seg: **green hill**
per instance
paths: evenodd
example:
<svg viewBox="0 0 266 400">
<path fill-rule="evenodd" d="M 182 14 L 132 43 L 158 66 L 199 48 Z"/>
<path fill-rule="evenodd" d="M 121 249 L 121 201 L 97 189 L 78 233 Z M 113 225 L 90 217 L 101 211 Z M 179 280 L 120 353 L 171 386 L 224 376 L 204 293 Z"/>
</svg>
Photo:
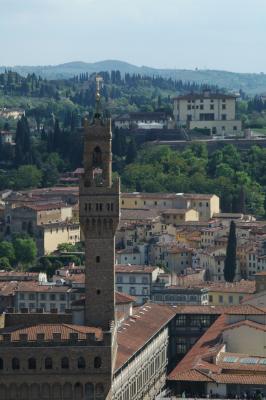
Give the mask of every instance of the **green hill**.
<svg viewBox="0 0 266 400">
<path fill-rule="evenodd" d="M 57 65 L 37 66 L 15 66 L 11 68 L 7 66 L 0 66 L 0 73 L 7 69 L 11 69 L 23 75 L 30 73 L 34 73 L 48 79 L 58 79 L 69 78 L 84 72 L 92 73 L 102 71 L 118 70 L 123 74 L 125 73 L 147 75 L 151 76 L 155 75 L 159 75 L 165 78 L 172 78 L 177 80 L 192 81 L 199 83 L 205 83 L 215 85 L 226 88 L 230 90 L 237 91 L 242 90 L 250 94 L 260 94 L 266 92 L 266 74 L 244 73 L 239 73 L 215 70 L 202 70 L 168 69 L 158 69 L 145 66 L 141 67 L 117 60 L 107 60 L 93 63 L 87 63 L 79 61 Z"/>
</svg>

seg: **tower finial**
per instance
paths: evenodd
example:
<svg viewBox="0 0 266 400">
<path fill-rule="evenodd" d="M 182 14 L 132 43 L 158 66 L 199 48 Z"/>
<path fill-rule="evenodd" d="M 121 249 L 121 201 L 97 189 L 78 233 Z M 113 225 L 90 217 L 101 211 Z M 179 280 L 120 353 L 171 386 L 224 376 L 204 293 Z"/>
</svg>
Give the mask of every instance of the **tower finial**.
<svg viewBox="0 0 266 400">
<path fill-rule="evenodd" d="M 103 80 L 103 79 L 100 75 L 96 75 L 96 90 L 95 99 L 96 103 L 95 118 L 99 118 L 100 116 L 100 82 L 104 81 Z"/>
</svg>

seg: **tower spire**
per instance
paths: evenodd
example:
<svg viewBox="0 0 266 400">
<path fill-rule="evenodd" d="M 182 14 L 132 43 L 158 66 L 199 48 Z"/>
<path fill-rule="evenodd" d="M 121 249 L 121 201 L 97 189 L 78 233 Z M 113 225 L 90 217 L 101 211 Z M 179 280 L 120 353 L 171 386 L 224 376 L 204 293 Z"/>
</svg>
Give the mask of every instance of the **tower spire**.
<svg viewBox="0 0 266 400">
<path fill-rule="evenodd" d="M 99 119 L 101 115 L 100 112 L 100 84 L 103 80 L 103 79 L 100 75 L 96 75 L 96 79 L 95 77 L 96 83 L 96 88 L 95 101 L 96 105 L 95 110 L 95 118 Z"/>
</svg>

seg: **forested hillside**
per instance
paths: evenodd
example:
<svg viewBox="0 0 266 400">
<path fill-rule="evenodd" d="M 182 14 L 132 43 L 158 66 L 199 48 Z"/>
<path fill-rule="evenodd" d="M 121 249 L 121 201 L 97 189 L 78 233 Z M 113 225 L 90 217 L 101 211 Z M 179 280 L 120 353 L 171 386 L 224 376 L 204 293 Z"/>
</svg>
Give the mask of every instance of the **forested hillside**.
<svg viewBox="0 0 266 400">
<path fill-rule="evenodd" d="M 59 65 L 37 66 L 14 66 L 13 70 L 25 76 L 33 73 L 48 79 L 67 79 L 71 78 L 75 75 L 86 73 L 91 74 L 100 71 L 106 71 L 119 70 L 123 76 L 125 73 L 134 74 L 139 74 L 143 76 L 160 76 L 166 79 L 170 78 L 174 80 L 179 80 L 195 82 L 201 84 L 216 85 L 231 90 L 237 91 L 242 90 L 250 94 L 260 94 L 266 91 L 266 75 L 262 73 L 242 73 L 214 70 L 203 70 L 197 69 L 193 70 L 179 69 L 158 69 L 145 66 L 141 67 L 117 60 L 106 60 L 94 63 L 78 62 L 71 62 Z M 0 67 L 0 72 L 4 72 L 7 67 Z"/>
<path fill-rule="evenodd" d="M 0 117 L 0 130 L 15 131 L 16 146 L 0 144 L 0 190 L 8 188 L 17 189 L 56 185 L 61 175 L 82 166 L 83 135 L 82 122 L 84 116 L 92 117 L 95 104 L 95 74 L 90 75 L 83 73 L 70 79 L 49 81 L 34 74 L 24 77 L 11 71 L 0 74 L 0 108 L 25 110 L 25 115 L 18 121 Z M 113 130 L 114 169 L 122 178 L 123 190 L 186 192 L 212 192 L 221 196 L 222 211 L 247 211 L 262 216 L 265 212 L 265 200 L 266 184 L 264 173 L 266 166 L 266 151 L 254 146 L 246 153 L 239 153 L 233 146 L 227 146 L 221 151 L 209 154 L 204 146 L 192 143 L 184 152 L 177 152 L 165 147 L 155 147 L 150 144 L 138 145 L 133 136 L 120 131 Z M 123 77 L 119 71 L 100 72 L 104 82 L 101 89 L 101 105 L 103 115 L 113 117 L 122 113 L 132 111 L 154 111 L 162 110 L 171 115 L 172 111 L 172 98 L 179 93 L 204 90 L 206 86 L 192 83 L 154 77 L 127 74 Z M 260 96 L 250 97 L 243 93 L 237 104 L 238 117 L 242 119 L 244 127 L 251 127 L 263 133 L 266 126 L 266 103 Z M 223 90 L 213 86 L 212 91 Z"/>
</svg>

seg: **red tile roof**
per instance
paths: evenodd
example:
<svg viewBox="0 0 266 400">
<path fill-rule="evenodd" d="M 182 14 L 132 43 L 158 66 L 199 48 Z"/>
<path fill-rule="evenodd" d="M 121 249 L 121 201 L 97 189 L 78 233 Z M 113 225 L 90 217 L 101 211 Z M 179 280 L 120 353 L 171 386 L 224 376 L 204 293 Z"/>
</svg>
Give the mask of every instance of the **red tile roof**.
<svg viewBox="0 0 266 400">
<path fill-rule="evenodd" d="M 244 325 L 251 326 L 256 329 L 266 329 L 263 325 L 250 321 L 243 321 L 229 325 L 225 314 L 222 314 L 196 343 L 192 348 L 178 364 L 168 376 L 168 380 L 181 381 L 187 381 L 196 382 L 199 380 L 206 382 L 212 381 L 218 383 L 260 384 L 261 383 L 266 384 L 266 365 L 259 362 L 261 358 L 253 356 L 257 359 L 257 366 L 253 364 L 243 363 L 243 358 L 252 356 L 246 356 L 242 354 L 233 354 L 223 352 L 223 346 L 222 335 L 224 330 L 231 329 L 238 326 Z M 227 362 L 225 356 L 234 356 L 236 362 Z M 259 314 L 265 312 L 262 310 L 258 310 Z M 230 374 L 226 372 L 230 369 Z"/>
<path fill-rule="evenodd" d="M 132 265 L 128 264 L 126 265 L 120 264 L 116 264 L 115 267 L 115 272 L 118 273 L 151 273 L 159 267 L 148 266 L 146 265 Z"/>
<path fill-rule="evenodd" d="M 118 351 L 115 369 L 119 369 L 126 362 L 152 338 L 157 333 L 174 317 L 175 313 L 170 307 L 157 304 L 148 303 L 137 309 L 134 315 L 125 320 L 123 324 L 119 327 L 117 339 L 118 339 Z"/>
<path fill-rule="evenodd" d="M 120 292 L 115 292 L 115 300 L 116 304 L 121 304 L 134 303 L 136 300 L 136 298 L 127 294 Z"/>
<path fill-rule="evenodd" d="M 253 329 L 257 329 L 266 332 L 266 325 L 263 325 L 254 321 L 248 320 L 242 320 L 238 322 L 230 325 L 229 326 L 224 328 L 224 330 L 228 330 L 235 329 L 240 327 L 245 326 L 249 327 Z"/>
<path fill-rule="evenodd" d="M 97 339 L 101 339 L 102 335 L 102 330 L 98 328 L 78 325 L 66 324 L 39 324 L 31 326 L 24 328 L 17 328 L 19 327 L 11 328 L 7 328 L 1 331 L 0 334 L 9 333 L 11 334 L 11 341 L 18 341 L 20 334 L 28 334 L 28 341 L 37 341 L 37 334 L 41 333 L 44 334 L 44 340 L 46 341 L 53 340 L 53 333 L 61 333 L 61 339 L 65 340 L 69 339 L 69 333 L 78 333 L 78 340 L 86 339 L 86 333 L 95 333 Z"/>
</svg>

